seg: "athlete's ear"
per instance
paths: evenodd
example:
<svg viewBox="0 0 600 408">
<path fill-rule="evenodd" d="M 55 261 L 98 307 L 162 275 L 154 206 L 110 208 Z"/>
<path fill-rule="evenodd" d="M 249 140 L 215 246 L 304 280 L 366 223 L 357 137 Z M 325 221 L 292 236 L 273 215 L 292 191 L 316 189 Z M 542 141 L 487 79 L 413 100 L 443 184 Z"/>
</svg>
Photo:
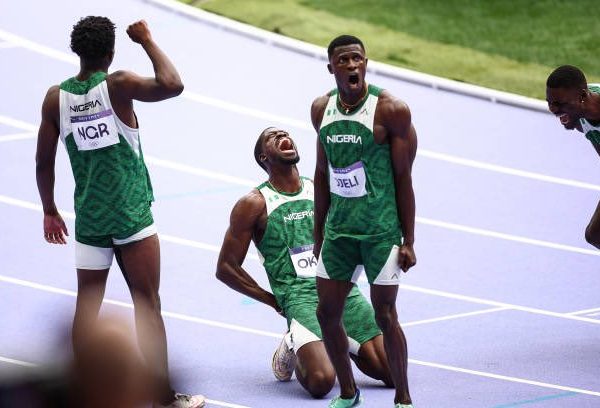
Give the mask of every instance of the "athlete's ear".
<svg viewBox="0 0 600 408">
<path fill-rule="evenodd" d="M 107 56 L 107 60 L 109 67 L 112 63 L 114 58 L 115 52 L 113 48 L 112 52 L 111 50 Z"/>
<path fill-rule="evenodd" d="M 333 71 L 330 63 L 328 63 L 327 66 L 328 70 L 330 74 L 333 74 Z"/>
<path fill-rule="evenodd" d="M 264 153 L 261 153 L 259 156 L 259 160 L 262 161 L 266 161 L 267 157 Z"/>
</svg>

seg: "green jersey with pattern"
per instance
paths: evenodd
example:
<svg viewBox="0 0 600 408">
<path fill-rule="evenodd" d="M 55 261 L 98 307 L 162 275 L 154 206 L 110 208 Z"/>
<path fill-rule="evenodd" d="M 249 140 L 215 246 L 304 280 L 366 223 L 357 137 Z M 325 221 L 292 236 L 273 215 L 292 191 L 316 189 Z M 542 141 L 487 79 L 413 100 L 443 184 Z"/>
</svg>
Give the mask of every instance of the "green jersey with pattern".
<svg viewBox="0 0 600 408">
<path fill-rule="evenodd" d="M 68 152 L 75 181 L 74 199 L 76 218 L 76 236 L 95 236 L 127 233 L 138 226 L 140 217 L 148 214 L 153 195 L 151 183 L 141 149 L 138 129 L 130 128 L 119 119 L 112 108 L 106 81 L 107 74 L 103 72 L 96 72 L 83 82 L 71 77 L 60 85 L 60 136 Z"/>
<path fill-rule="evenodd" d="M 260 259 L 266 271 L 272 291 L 278 303 L 285 310 L 289 306 L 296 304 L 316 300 L 316 259 L 313 254 L 314 198 L 314 189 L 312 180 L 301 176 L 302 187 L 299 192 L 292 194 L 276 191 L 268 181 L 262 184 L 256 188 L 265 198 L 267 213 L 267 224 L 262 239 L 257 245 Z"/>
<path fill-rule="evenodd" d="M 592 124 L 584 118 L 581 118 L 580 121 L 582 129 L 587 139 L 596 144 L 600 144 L 600 124 L 596 125 Z M 592 92 L 600 94 L 600 84 L 588 84 L 588 89 Z"/>
<path fill-rule="evenodd" d="M 381 89 L 369 84 L 368 95 L 362 104 L 348 113 L 342 111 L 338 98 L 337 88 L 330 92 L 330 96 L 324 113 L 319 133 L 319 139 L 326 153 L 328 164 L 330 202 L 325 229 L 325 236 L 332 238 L 343 236 L 364 237 L 386 235 L 398 235 L 400 228 L 396 203 L 395 188 L 389 144 L 376 144 L 373 133 L 375 112 Z"/>
</svg>

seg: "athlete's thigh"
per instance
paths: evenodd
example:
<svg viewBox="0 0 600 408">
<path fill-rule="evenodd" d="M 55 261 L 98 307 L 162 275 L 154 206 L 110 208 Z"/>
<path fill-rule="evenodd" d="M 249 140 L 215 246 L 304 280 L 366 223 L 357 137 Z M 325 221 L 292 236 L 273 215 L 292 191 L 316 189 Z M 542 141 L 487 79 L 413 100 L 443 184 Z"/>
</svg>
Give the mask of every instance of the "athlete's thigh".
<svg viewBox="0 0 600 408">
<path fill-rule="evenodd" d="M 132 290 L 149 290 L 157 293 L 160 282 L 160 246 L 157 233 L 141 240 L 118 246 L 119 255 L 124 274 L 126 274 L 128 283 Z"/>
<path fill-rule="evenodd" d="M 362 270 L 360 266 L 362 262 L 360 250 L 360 241 L 350 237 L 339 237 L 334 239 L 330 238 L 326 238 L 323 243 L 317 266 L 317 276 L 321 278 L 326 279 L 355 282 Z"/>
<path fill-rule="evenodd" d="M 399 247 L 401 239 L 400 235 L 395 236 L 383 237 L 377 239 L 365 240 L 361 246 L 362 257 L 364 261 L 364 267 L 367 278 L 370 284 L 387 285 L 397 285 L 401 274 L 401 270 L 398 265 L 398 257 Z"/>
<path fill-rule="evenodd" d="M 316 295 L 314 300 L 293 304 L 288 306 L 285 311 L 286 317 L 288 321 L 288 327 L 291 334 L 292 343 L 291 348 L 296 351 L 306 343 L 313 341 L 321 340 L 322 336 L 321 329 L 316 314 L 318 302 Z"/>
<path fill-rule="evenodd" d="M 306 377 L 313 373 L 319 372 L 326 375 L 334 376 L 335 372 L 327 353 L 323 341 L 313 341 L 304 345 L 296 351 L 297 361 L 297 368 L 303 377 Z"/>
</svg>

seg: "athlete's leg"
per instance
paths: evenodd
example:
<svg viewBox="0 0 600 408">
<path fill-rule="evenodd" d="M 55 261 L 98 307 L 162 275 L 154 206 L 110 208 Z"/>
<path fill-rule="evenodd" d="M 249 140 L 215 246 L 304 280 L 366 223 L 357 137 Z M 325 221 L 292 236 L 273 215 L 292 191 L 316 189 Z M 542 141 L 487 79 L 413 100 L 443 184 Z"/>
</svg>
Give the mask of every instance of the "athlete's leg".
<svg viewBox="0 0 600 408">
<path fill-rule="evenodd" d="M 305 344 L 296 352 L 297 362 L 295 371 L 297 379 L 304 388 L 315 398 L 321 398 L 331 391 L 335 383 L 335 371 L 329 359 L 323 341 L 316 341 Z"/>
<path fill-rule="evenodd" d="M 104 295 L 105 291 L 105 287 L 109 269 L 94 270 L 77 268 L 77 272 L 78 288 L 75 313 L 73 322 L 72 337 L 74 352 L 77 354 L 79 347 L 85 339 L 86 334 L 90 332 L 90 325 L 95 325 Z"/>
<path fill-rule="evenodd" d="M 340 386 L 340 393 L 342 398 L 348 399 L 353 397 L 356 393 L 356 387 L 353 375 L 348 351 L 349 347 L 347 336 L 342 321 L 342 317 L 346 298 L 353 286 L 353 282 L 327 279 L 317 276 L 317 289 L 319 300 L 319 304 L 317 310 L 317 316 L 321 329 L 325 346 L 328 354 L 336 372 Z"/>
<path fill-rule="evenodd" d="M 595 211 L 591 219 L 589 224 L 586 229 L 585 234 L 586 241 L 600 250 L 600 202 L 599 202 Z"/>
<path fill-rule="evenodd" d="M 384 346 L 391 375 L 396 388 L 395 403 L 410 404 L 411 400 L 409 392 L 407 374 L 407 343 L 403 332 L 398 321 L 398 317 L 396 307 L 396 302 L 398 287 L 397 285 L 371 285 L 371 300 L 375 313 L 375 317 L 378 325 L 382 331 L 383 335 Z"/>
<path fill-rule="evenodd" d="M 152 373 L 157 379 L 157 398 L 161 403 L 170 402 L 175 397 L 169 380 L 168 369 L 167 344 L 164 324 L 161 314 L 161 306 L 159 294 L 160 276 L 160 248 L 158 236 L 155 234 L 142 240 L 115 247 L 116 257 L 128 284 L 133 299 L 137 334 L 141 351 Z"/>
<path fill-rule="evenodd" d="M 375 379 L 383 381 L 387 387 L 394 387 L 394 386 L 384 347 L 383 335 L 379 335 L 362 344 L 358 352 L 358 355 L 350 354 L 350 356 L 360 370 L 365 374 Z"/>
</svg>

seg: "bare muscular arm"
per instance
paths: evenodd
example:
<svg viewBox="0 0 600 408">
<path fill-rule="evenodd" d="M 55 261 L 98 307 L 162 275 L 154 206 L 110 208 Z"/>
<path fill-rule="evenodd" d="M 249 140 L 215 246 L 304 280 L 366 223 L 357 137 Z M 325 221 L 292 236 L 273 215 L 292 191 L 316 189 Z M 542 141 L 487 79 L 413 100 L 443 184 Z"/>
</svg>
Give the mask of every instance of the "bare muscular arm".
<svg viewBox="0 0 600 408">
<path fill-rule="evenodd" d="M 42 116 L 38 134 L 36 156 L 36 178 L 38 189 L 42 203 L 44 215 L 43 228 L 46 241 L 50 243 L 61 244 L 66 244 L 65 235 L 69 235 L 66 226 L 56 207 L 54 199 L 55 169 L 55 160 L 59 135 L 59 86 L 53 86 L 48 91 L 42 106 Z"/>
<path fill-rule="evenodd" d="M 167 56 L 154 41 L 146 22 L 142 20 L 132 24 L 128 27 L 127 32 L 131 40 L 141 45 L 151 61 L 155 73 L 154 77 L 143 77 L 133 72 L 121 70 L 110 74 L 107 78 L 107 83 L 112 103 L 118 117 L 131 127 L 138 127 L 134 116 L 132 100 L 137 100 L 145 102 L 154 102 L 164 100 L 181 94 L 184 88 L 183 84 L 176 68 Z"/>
<path fill-rule="evenodd" d="M 396 195 L 397 210 L 403 233 L 403 243 L 401 247 L 398 262 L 404 272 L 416 264 L 416 257 L 413 247 L 414 242 L 415 210 L 415 198 L 412 183 L 412 165 L 416 156 L 417 144 L 416 132 L 411 120 L 411 114 L 407 105 L 401 101 L 392 97 L 389 93 L 385 92 L 379 106 L 383 124 L 386 130 L 390 148 Z"/>
<path fill-rule="evenodd" d="M 231 288 L 247 296 L 272 307 L 280 314 L 282 310 L 277 303 L 273 294 L 261 288 L 242 266 L 246 256 L 250 242 L 257 231 L 261 216 L 266 213 L 266 206 L 263 196 L 257 191 L 253 191 L 239 200 L 234 207 L 231 213 L 229 226 L 226 232 L 217 263 L 216 277 Z"/>
<path fill-rule="evenodd" d="M 321 247 L 323 242 L 325 221 L 330 204 L 329 186 L 326 154 L 318 136 L 323 115 L 328 99 L 327 95 L 315 99 L 311 108 L 311 119 L 317 135 L 316 143 L 317 147 L 317 154 L 314 178 L 314 229 L 313 233 L 314 241 L 314 247 L 313 251 L 316 258 L 319 257 Z"/>
</svg>

